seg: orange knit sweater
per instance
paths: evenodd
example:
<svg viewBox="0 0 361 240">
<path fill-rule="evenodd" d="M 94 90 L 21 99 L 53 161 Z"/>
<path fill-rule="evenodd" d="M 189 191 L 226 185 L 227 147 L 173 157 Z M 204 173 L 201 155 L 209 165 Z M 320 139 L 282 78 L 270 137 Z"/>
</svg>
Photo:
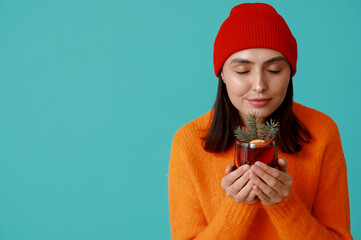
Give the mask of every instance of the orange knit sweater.
<svg viewBox="0 0 361 240">
<path fill-rule="evenodd" d="M 260 200 L 257 204 L 250 205 L 243 203 L 237 203 L 234 199 L 227 197 L 225 192 L 221 185 L 221 181 L 225 174 L 225 166 L 233 164 L 235 145 L 227 151 L 219 154 L 204 151 L 201 138 L 206 133 L 211 121 L 212 111 L 184 125 L 175 135 L 173 140 L 169 168 L 169 198 L 171 233 L 172 239 L 238 240 L 245 239 L 313 239 L 352 239 L 350 232 L 350 218 L 346 166 L 339 133 L 336 125 L 331 118 L 320 112 L 294 102 L 293 110 L 297 117 L 304 123 L 311 133 L 313 138 L 312 142 L 303 146 L 302 150 L 297 154 L 285 154 L 277 147 L 278 156 L 286 158 L 289 163 L 287 169 L 293 180 L 290 195 L 274 206 L 264 206 Z"/>
</svg>

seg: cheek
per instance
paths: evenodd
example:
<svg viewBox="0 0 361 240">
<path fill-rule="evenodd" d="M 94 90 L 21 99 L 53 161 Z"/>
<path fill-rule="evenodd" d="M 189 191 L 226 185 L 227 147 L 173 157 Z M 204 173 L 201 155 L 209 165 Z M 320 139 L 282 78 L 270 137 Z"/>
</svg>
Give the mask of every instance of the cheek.
<svg viewBox="0 0 361 240">
<path fill-rule="evenodd" d="M 285 97 L 288 88 L 289 82 L 291 80 L 285 80 L 281 86 L 282 90 L 283 89 L 282 93 Z"/>
<path fill-rule="evenodd" d="M 273 87 L 273 91 L 275 94 L 280 100 L 280 101 L 284 101 L 282 100 L 284 99 L 286 95 L 289 82 L 289 80 L 283 80 L 285 81 L 280 81 L 279 83 L 272 86 Z"/>
<path fill-rule="evenodd" d="M 245 81 L 243 82 L 239 81 L 241 80 L 235 79 L 237 80 L 233 80 L 227 81 L 226 85 L 228 94 L 230 98 L 235 97 L 241 97 L 247 93 L 249 91 L 250 87 Z"/>
</svg>

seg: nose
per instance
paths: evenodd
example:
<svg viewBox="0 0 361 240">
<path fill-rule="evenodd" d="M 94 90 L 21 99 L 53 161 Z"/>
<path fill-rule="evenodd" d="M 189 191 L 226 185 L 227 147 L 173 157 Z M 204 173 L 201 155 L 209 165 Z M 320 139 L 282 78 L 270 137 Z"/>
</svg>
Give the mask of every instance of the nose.
<svg viewBox="0 0 361 240">
<path fill-rule="evenodd" d="M 264 92 L 268 88 L 266 80 L 266 76 L 264 76 L 262 72 L 256 72 L 253 81 L 253 91 L 254 91 L 258 93 Z"/>
</svg>

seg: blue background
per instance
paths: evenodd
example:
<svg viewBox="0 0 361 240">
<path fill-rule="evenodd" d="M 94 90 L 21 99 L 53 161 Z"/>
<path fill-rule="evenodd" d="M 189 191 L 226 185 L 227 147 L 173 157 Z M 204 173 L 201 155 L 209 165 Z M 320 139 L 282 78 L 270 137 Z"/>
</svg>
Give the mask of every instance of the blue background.
<svg viewBox="0 0 361 240">
<path fill-rule="evenodd" d="M 167 172 L 172 138 L 178 127 L 209 111 L 215 99 L 217 83 L 212 64 L 213 42 L 220 26 L 234 6 L 241 1 L 191 0 L 178 1 L 160 0 L 156 1 L 106 0 L 97 1 L 65 0 L 60 1 L 38 0 L 0 0 L 0 239 L 12 240 L 87 239 L 170 239 Z M 351 210 L 351 229 L 355 239 L 361 238 L 360 221 L 361 217 L 359 175 L 361 168 L 359 140 L 361 133 L 358 122 L 361 116 L 360 74 L 361 36 L 361 2 L 357 0 L 335 1 L 284 1 L 269 1 L 285 19 L 297 40 L 299 53 L 298 70 L 294 78 L 295 100 L 330 115 L 339 126 L 347 162 Z"/>
</svg>

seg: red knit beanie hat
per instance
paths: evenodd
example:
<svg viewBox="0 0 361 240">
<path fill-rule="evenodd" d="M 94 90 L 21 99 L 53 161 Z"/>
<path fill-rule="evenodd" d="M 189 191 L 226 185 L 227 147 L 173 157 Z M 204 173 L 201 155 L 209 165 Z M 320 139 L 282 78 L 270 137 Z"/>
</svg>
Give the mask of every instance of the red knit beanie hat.
<svg viewBox="0 0 361 240">
<path fill-rule="evenodd" d="M 228 18 L 222 24 L 215 40 L 213 56 L 214 68 L 216 76 L 219 77 L 219 75 L 224 63 L 230 55 L 241 50 L 253 48 L 266 48 L 275 50 L 282 53 L 286 57 L 290 64 L 293 77 L 296 72 L 297 52 L 297 43 L 288 26 L 284 19 L 277 12 L 272 6 L 264 3 L 245 3 L 236 6 L 232 9 Z"/>
</svg>

